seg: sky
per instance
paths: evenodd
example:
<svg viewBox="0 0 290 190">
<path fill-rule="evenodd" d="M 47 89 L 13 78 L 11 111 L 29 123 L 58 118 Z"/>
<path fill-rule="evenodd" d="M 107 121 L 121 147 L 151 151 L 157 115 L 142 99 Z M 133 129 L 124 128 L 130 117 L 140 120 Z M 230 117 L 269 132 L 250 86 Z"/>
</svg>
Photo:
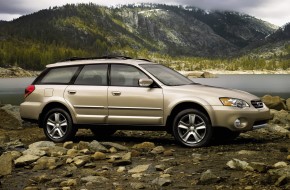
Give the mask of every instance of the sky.
<svg viewBox="0 0 290 190">
<path fill-rule="evenodd" d="M 23 15 L 30 14 L 37 11 L 51 7 L 56 6 L 60 6 L 64 5 L 68 3 L 70 4 L 85 3 L 90 3 L 90 2 L 101 5 L 110 6 L 118 5 L 122 4 L 143 3 L 154 3 L 176 5 L 184 5 L 193 6 L 204 9 L 209 10 L 225 10 L 236 11 L 248 14 L 255 17 L 269 22 L 278 26 L 282 26 L 286 23 L 290 22 L 290 0 L 111 0 L 107 1 L 101 0 L 37 0 L 33 1 L 29 0 L 0 0 L 0 20 L 5 20 L 9 21 L 13 19 L 17 18 Z"/>
</svg>

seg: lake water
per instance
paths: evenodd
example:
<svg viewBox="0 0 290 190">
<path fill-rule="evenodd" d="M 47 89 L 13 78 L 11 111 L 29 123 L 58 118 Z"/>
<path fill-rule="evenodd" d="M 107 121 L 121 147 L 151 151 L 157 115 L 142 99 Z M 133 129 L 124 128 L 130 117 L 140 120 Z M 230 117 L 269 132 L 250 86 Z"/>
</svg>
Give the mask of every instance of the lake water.
<svg viewBox="0 0 290 190">
<path fill-rule="evenodd" d="M 195 82 L 207 85 L 238 89 L 246 91 L 261 97 L 266 94 L 282 96 L 281 97 L 285 98 L 290 98 L 290 75 L 277 75 L 279 74 L 271 75 L 254 75 L 252 74 L 246 75 L 218 75 L 218 78 L 197 78 L 191 79 Z M 34 78 L 7 78 L 3 79 L 0 79 L 0 104 L 8 104 L 19 105 L 23 100 L 24 91 L 27 86 L 33 82 Z"/>
</svg>

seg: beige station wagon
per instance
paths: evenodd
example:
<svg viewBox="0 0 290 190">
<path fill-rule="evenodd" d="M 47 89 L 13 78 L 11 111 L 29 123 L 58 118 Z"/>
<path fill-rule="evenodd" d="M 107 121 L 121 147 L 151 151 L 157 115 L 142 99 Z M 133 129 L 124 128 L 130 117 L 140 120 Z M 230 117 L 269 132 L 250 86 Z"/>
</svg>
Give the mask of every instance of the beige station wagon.
<svg viewBox="0 0 290 190">
<path fill-rule="evenodd" d="M 55 142 L 61 142 L 71 139 L 76 133 L 79 128 L 89 128 L 96 135 L 101 137 L 111 135 L 117 130 L 164 130 L 172 134 L 177 142 L 188 147 L 199 147 L 207 145 L 214 138 L 228 139 L 237 137 L 240 133 L 267 126 L 267 121 L 271 118 L 269 110 L 258 97 L 243 91 L 202 85 L 194 82 L 168 67 L 145 60 L 132 59 L 127 57 L 105 57 L 101 58 L 73 58 L 66 61 L 48 65 L 45 69 L 25 91 L 25 100 L 20 107 L 20 112 L 23 120 L 38 121 L 40 127 L 44 129 L 46 137 Z"/>
</svg>

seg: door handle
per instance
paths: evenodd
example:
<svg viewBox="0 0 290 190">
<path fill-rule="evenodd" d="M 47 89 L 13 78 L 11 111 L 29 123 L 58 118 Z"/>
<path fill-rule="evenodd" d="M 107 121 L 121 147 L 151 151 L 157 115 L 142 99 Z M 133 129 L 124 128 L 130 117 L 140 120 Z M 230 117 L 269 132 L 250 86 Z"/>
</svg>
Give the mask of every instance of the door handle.
<svg viewBox="0 0 290 190">
<path fill-rule="evenodd" d="M 113 91 L 112 94 L 114 96 L 120 96 L 121 94 L 121 92 L 119 91 Z"/>
<path fill-rule="evenodd" d="M 69 90 L 68 93 L 72 95 L 77 93 L 76 92 L 75 90 L 74 90 Z"/>
</svg>

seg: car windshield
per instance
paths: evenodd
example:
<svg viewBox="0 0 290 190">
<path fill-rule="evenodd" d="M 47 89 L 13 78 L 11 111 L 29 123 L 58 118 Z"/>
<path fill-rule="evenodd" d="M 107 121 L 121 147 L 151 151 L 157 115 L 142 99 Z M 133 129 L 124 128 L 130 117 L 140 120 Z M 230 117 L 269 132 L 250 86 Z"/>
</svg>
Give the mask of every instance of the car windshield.
<svg viewBox="0 0 290 190">
<path fill-rule="evenodd" d="M 193 84 L 193 81 L 192 81 L 181 74 L 163 65 L 157 64 L 141 64 L 143 65 L 139 65 L 142 67 L 151 74 L 155 77 L 161 82 L 166 85 L 171 86 L 175 86 L 184 85 Z"/>
</svg>

